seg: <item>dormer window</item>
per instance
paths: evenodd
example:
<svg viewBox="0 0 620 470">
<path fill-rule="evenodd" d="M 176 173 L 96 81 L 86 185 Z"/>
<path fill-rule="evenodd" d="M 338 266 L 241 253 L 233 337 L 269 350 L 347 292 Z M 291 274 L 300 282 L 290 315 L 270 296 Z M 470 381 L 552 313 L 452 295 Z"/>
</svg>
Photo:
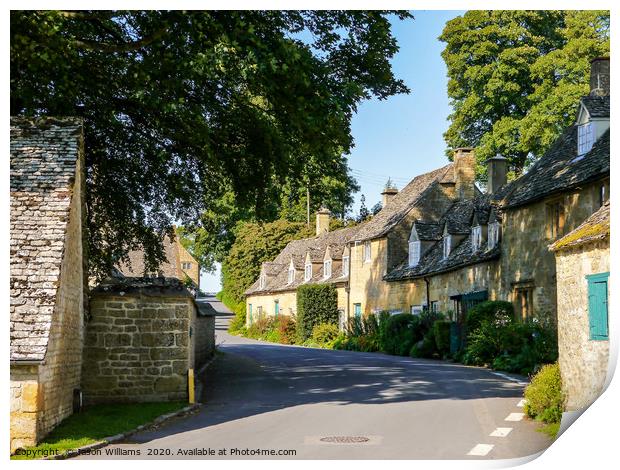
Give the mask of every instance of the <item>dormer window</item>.
<svg viewBox="0 0 620 470">
<path fill-rule="evenodd" d="M 324 279 L 330 278 L 332 274 L 332 261 L 330 258 L 329 260 L 325 260 L 323 264 L 323 275 Z"/>
<path fill-rule="evenodd" d="M 451 249 L 451 235 L 447 234 L 443 236 L 443 259 L 447 259 L 449 257 Z"/>
<path fill-rule="evenodd" d="M 480 248 L 482 239 L 482 229 L 479 225 L 472 228 L 471 239 L 473 252 L 475 252 Z"/>
<path fill-rule="evenodd" d="M 342 268 L 343 276 L 348 276 L 349 274 L 349 256 L 347 255 L 348 256 L 343 256 L 342 261 Z"/>
<path fill-rule="evenodd" d="M 420 251 L 421 245 L 420 241 L 410 241 L 409 244 L 409 267 L 413 267 L 417 265 L 419 263 L 420 257 Z"/>
<path fill-rule="evenodd" d="M 266 277 L 265 273 L 261 273 L 260 277 L 259 278 L 259 287 L 261 290 L 265 289 L 266 285 Z"/>
<path fill-rule="evenodd" d="M 370 240 L 364 242 L 364 262 L 366 263 L 371 261 L 371 242 Z"/>
<path fill-rule="evenodd" d="M 295 278 L 295 269 L 292 263 L 291 264 L 289 267 L 288 274 L 288 284 L 292 284 L 294 282 Z"/>
<path fill-rule="evenodd" d="M 312 265 L 311 263 L 307 263 L 305 264 L 304 275 L 304 279 L 306 282 L 310 280 L 312 277 Z"/>
<path fill-rule="evenodd" d="M 594 143 L 594 131 L 592 122 L 588 122 L 578 126 L 578 156 L 584 155 L 591 150 Z"/>
<path fill-rule="evenodd" d="M 492 249 L 497 246 L 499 240 L 499 236 L 500 226 L 499 222 L 495 221 L 495 222 L 489 224 L 488 229 L 488 250 Z"/>
</svg>

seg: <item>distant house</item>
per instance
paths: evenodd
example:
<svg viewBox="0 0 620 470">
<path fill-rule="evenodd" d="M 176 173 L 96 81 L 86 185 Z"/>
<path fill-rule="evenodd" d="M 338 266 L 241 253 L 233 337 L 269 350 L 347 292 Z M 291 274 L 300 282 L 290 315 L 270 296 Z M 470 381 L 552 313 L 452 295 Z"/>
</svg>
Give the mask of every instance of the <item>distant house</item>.
<svg viewBox="0 0 620 470">
<path fill-rule="evenodd" d="M 141 250 L 133 250 L 128 253 L 129 262 L 120 264 L 118 267 L 119 272 L 126 277 L 162 277 L 175 278 L 181 281 L 190 280 L 197 289 L 200 285 L 200 268 L 199 264 L 183 246 L 181 243 L 178 235 L 176 235 L 174 242 L 168 236 L 164 236 L 163 243 L 166 260 L 160 264 L 156 272 L 151 272 L 147 271 L 145 265 L 144 252 Z"/>
<path fill-rule="evenodd" d="M 609 345 L 609 315 L 608 300 L 609 296 L 610 246 L 610 205 L 607 201 L 602 207 L 577 228 L 555 242 L 550 247 L 556 258 L 558 309 L 558 333 L 559 361 L 563 387 L 566 397 L 566 406 L 568 411 L 575 411 L 589 406 L 600 394 L 608 377 Z"/>
<path fill-rule="evenodd" d="M 82 125 L 79 119 L 39 119 L 11 118 L 10 137 L 10 208 L 10 325 L 11 451 L 24 446 L 33 445 L 64 418 L 73 412 L 75 391 L 80 387 L 86 285 L 83 254 L 84 204 L 84 166 Z"/>
</svg>

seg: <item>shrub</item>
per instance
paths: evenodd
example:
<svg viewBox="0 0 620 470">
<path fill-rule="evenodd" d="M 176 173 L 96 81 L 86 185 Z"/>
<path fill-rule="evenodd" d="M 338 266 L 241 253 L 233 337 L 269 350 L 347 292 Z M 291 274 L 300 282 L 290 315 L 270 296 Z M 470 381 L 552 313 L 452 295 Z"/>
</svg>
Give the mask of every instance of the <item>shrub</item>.
<svg viewBox="0 0 620 470">
<path fill-rule="evenodd" d="M 312 341 L 316 344 L 322 347 L 327 345 L 333 342 L 339 336 L 340 332 L 337 326 L 333 324 L 329 323 L 323 323 L 318 325 L 314 326 L 312 333 Z"/>
<path fill-rule="evenodd" d="M 311 337 L 314 326 L 324 323 L 328 323 L 337 325 L 338 321 L 337 296 L 336 290 L 333 285 L 326 284 L 321 285 L 302 285 L 297 290 L 297 334 L 300 340 L 304 341 Z"/>
<path fill-rule="evenodd" d="M 511 322 L 514 318 L 514 309 L 512 303 L 504 301 L 486 301 L 478 304 L 473 307 L 467 312 L 466 322 L 467 332 L 474 332 L 484 321 L 493 322 L 497 321 L 504 322 Z"/>
<path fill-rule="evenodd" d="M 555 363 L 543 366 L 540 370 L 533 378 L 530 384 L 526 387 L 524 396 L 526 401 L 524 408 L 525 413 L 530 417 L 548 423 L 556 423 L 560 422 L 562 414 L 564 402 L 564 398 L 561 387 L 561 378 L 559 364 Z"/>
<path fill-rule="evenodd" d="M 246 322 L 246 302 L 240 302 L 235 305 L 233 305 L 231 309 L 234 313 L 234 317 L 231 321 L 229 325 L 228 331 L 233 334 L 241 332 L 245 328 Z"/>
<path fill-rule="evenodd" d="M 419 341 L 411 347 L 409 354 L 412 357 L 430 358 L 434 357 L 437 351 L 434 332 L 431 330 L 429 330 L 421 341 Z"/>
<path fill-rule="evenodd" d="M 384 351 L 390 354 L 403 356 L 408 355 L 414 343 L 421 339 L 418 334 L 420 317 L 407 313 L 392 315 L 387 321 L 385 328 L 385 336 L 383 344 Z"/>
<path fill-rule="evenodd" d="M 450 350 L 451 321 L 437 320 L 433 325 L 433 331 L 437 352 L 442 356 L 449 354 Z"/>
<path fill-rule="evenodd" d="M 279 321 L 278 328 L 280 336 L 280 342 L 283 344 L 295 344 L 297 339 L 296 327 L 296 323 L 290 316 L 286 315 L 279 316 Z"/>
</svg>

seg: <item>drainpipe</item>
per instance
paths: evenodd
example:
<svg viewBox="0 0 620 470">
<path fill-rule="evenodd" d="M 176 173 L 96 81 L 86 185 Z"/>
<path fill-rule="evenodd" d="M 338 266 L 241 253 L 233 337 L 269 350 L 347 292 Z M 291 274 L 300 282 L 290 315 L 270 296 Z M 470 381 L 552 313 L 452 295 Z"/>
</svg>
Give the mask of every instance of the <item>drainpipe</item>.
<svg viewBox="0 0 620 470">
<path fill-rule="evenodd" d="M 423 278 L 426 284 L 426 295 L 427 305 L 427 309 L 430 313 L 431 306 L 430 295 L 430 280 L 426 277 Z"/>
</svg>

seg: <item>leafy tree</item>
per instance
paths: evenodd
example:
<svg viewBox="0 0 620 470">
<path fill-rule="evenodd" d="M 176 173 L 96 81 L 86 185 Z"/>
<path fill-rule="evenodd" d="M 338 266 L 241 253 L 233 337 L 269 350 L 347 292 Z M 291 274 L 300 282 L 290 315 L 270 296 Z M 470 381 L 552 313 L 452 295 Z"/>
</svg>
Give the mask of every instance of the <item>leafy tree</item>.
<svg viewBox="0 0 620 470">
<path fill-rule="evenodd" d="M 588 93 L 590 59 L 609 54 L 609 11 L 535 11 L 470 11 L 448 22 L 439 38 L 447 44 L 442 54 L 448 69 L 448 93 L 453 109 L 450 119 L 450 127 L 444 135 L 448 147 L 472 146 L 477 147 L 478 175 L 483 176 L 487 172 L 482 162 L 498 153 L 504 154 L 515 174 L 519 175 L 532 159 L 540 157 L 566 126 L 570 125 L 574 117 L 579 97 Z"/>
<path fill-rule="evenodd" d="M 373 216 L 375 215 L 382 210 L 383 207 L 381 202 L 377 202 L 371 209 L 370 211 Z"/>
<path fill-rule="evenodd" d="M 390 61 L 398 49 L 385 11 L 11 11 L 11 113 L 15 115 L 74 115 L 78 112 L 84 117 L 89 239 L 89 256 L 94 274 L 105 275 L 130 249 L 144 247 L 149 270 L 165 257 L 160 243 L 163 231 L 172 235 L 172 221 L 186 227 L 186 233 L 200 226 L 219 234 L 232 226 L 224 209 L 231 209 L 233 222 L 244 218 L 269 219 L 276 210 L 271 203 L 284 181 L 302 186 L 305 166 L 311 161 L 312 174 L 345 179 L 343 159 L 353 145 L 349 122 L 360 101 L 374 97 L 381 99 L 409 90 L 392 73 Z M 402 20 L 411 16 L 405 12 L 393 12 Z"/>
<path fill-rule="evenodd" d="M 370 215 L 370 213 L 368 209 L 365 204 L 365 195 L 361 195 L 359 213 L 357 218 L 357 222 L 360 223 L 366 220 Z"/>
</svg>

